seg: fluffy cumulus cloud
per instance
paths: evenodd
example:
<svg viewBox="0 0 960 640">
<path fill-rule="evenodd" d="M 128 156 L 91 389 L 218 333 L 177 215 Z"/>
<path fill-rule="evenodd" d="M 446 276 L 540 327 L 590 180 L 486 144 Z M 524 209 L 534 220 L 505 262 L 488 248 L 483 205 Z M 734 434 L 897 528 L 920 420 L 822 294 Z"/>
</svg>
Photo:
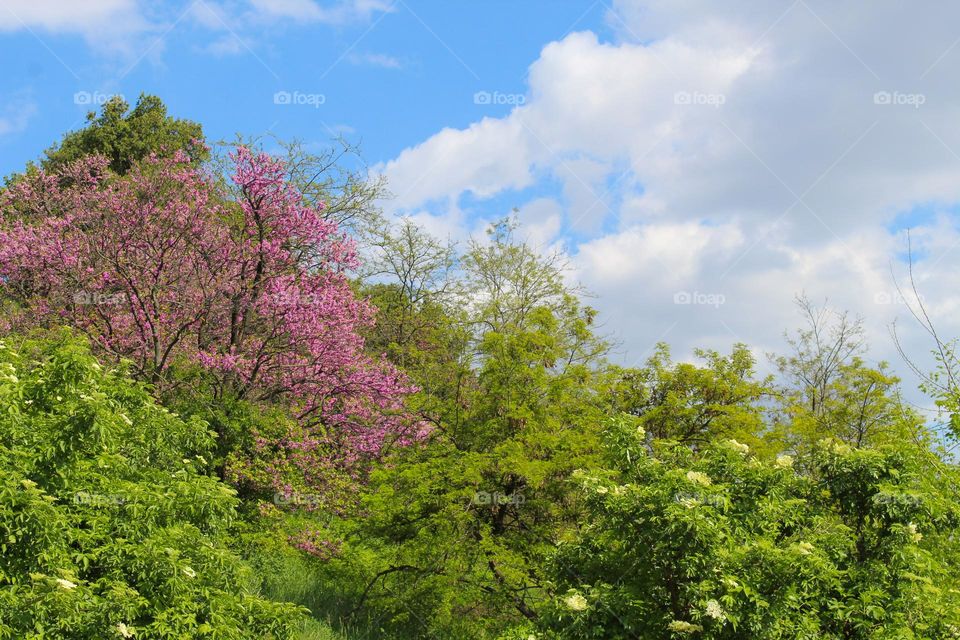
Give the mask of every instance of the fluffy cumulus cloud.
<svg viewBox="0 0 960 640">
<path fill-rule="evenodd" d="M 739 339 L 765 350 L 781 347 L 781 332 L 798 321 L 791 302 L 799 292 L 865 314 L 876 357 L 897 358 L 889 334 L 890 323 L 899 316 L 907 348 L 920 355 L 928 350 L 894 284 L 905 282 L 906 223 L 912 226 L 918 284 L 944 331 L 958 335 L 954 296 L 946 275 L 959 265 L 955 209 L 960 193 L 960 89 L 950 73 L 960 59 L 957 29 L 960 6 L 811 0 L 709 2 L 705 0 L 617 0 L 607 14 L 608 33 L 577 32 L 545 46 L 529 68 L 526 100 L 502 118 L 484 118 L 463 129 L 443 129 L 381 167 L 398 196 L 392 206 L 442 225 L 475 228 L 476 220 L 465 221 L 461 201 L 469 196 L 473 211 L 515 195 L 522 219 L 533 224 L 538 241 L 546 246 L 560 242 L 569 250 L 577 277 L 595 291 L 609 330 L 621 340 L 627 361 L 641 357 L 653 342 L 664 338 L 686 354 L 696 345 L 724 348 Z M 544 199 L 545 184 L 556 191 Z"/>
</svg>

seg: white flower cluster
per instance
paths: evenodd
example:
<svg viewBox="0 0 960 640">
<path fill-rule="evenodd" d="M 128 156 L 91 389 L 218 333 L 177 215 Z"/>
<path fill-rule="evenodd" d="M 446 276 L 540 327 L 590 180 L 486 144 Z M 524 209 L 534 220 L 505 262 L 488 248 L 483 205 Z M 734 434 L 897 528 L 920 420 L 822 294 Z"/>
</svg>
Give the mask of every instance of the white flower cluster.
<svg viewBox="0 0 960 640">
<path fill-rule="evenodd" d="M 734 439 L 730 439 L 728 442 L 729 446 L 744 455 L 747 455 L 749 452 L 749 446 L 745 444 L 741 443 Z"/>
<path fill-rule="evenodd" d="M 784 454 L 777 456 L 775 463 L 777 467 L 784 468 L 792 468 L 794 460 L 792 456 Z"/>
<path fill-rule="evenodd" d="M 668 630 L 679 633 L 693 634 L 702 631 L 702 626 L 683 621 L 675 620 L 668 625 Z"/>
<path fill-rule="evenodd" d="M 573 593 L 564 598 L 564 604 L 570 609 L 574 611 L 583 611 L 587 609 L 589 605 L 585 597 L 578 592 L 574 591 Z"/>
<path fill-rule="evenodd" d="M 716 620 L 723 620 L 726 618 L 726 614 L 717 600 L 712 599 L 707 601 L 705 609 L 706 615 Z"/>
<path fill-rule="evenodd" d="M 922 540 L 923 536 L 917 529 L 916 525 L 912 522 L 907 526 L 907 530 L 911 538 L 914 543 L 918 543 Z"/>
</svg>

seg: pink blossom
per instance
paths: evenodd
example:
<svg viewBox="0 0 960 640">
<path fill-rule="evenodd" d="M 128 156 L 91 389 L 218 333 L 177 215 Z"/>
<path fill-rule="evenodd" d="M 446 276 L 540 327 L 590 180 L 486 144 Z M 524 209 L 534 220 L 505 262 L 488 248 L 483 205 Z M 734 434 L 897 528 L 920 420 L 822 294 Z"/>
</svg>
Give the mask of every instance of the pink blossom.
<svg viewBox="0 0 960 640">
<path fill-rule="evenodd" d="M 210 176 L 193 166 L 185 152 L 168 159 L 149 157 L 122 179 L 109 173 L 106 158 L 91 157 L 72 163 L 56 175 L 41 172 L 10 187 L 0 202 L 0 289 L 21 303 L 23 312 L 3 320 L 6 328 L 67 324 L 80 328 L 107 356 L 130 359 L 141 377 L 162 386 L 165 372 L 178 360 L 195 362 L 210 372 L 216 388 L 255 402 L 285 403 L 297 418 L 299 428 L 278 441 L 257 433 L 256 450 L 275 456 L 275 469 L 295 469 L 307 476 L 318 464 L 348 464 L 379 454 L 389 442 L 409 442 L 425 435 L 404 413 L 403 397 L 414 390 L 403 374 L 383 359 L 366 354 L 360 331 L 374 321 L 374 308 L 353 294 L 345 272 L 359 262 L 354 244 L 287 182 L 283 164 L 239 146 L 232 156 L 240 197 L 231 199 Z"/>
</svg>

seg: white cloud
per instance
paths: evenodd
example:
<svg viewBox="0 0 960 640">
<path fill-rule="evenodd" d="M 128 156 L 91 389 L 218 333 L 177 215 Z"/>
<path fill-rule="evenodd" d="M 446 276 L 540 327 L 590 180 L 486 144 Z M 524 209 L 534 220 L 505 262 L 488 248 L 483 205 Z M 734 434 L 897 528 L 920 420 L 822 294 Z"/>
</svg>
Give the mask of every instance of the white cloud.
<svg viewBox="0 0 960 640">
<path fill-rule="evenodd" d="M 445 129 L 418 146 L 404 150 L 398 158 L 377 169 L 386 174 L 396 195 L 392 205 L 403 209 L 436 199 L 451 199 L 468 190 L 481 197 L 493 196 L 505 189 L 520 189 L 533 183 L 531 165 L 538 157 L 528 141 L 522 123 L 517 120 L 486 118 L 464 130 Z"/>
<path fill-rule="evenodd" d="M 573 33 L 544 47 L 529 69 L 526 101 L 501 118 L 484 118 L 462 129 L 444 129 L 379 167 L 400 196 L 392 206 L 432 217 L 435 227 L 448 210 L 455 224 L 465 222 L 459 199 L 467 193 L 480 200 L 497 196 L 497 207 L 517 191 L 536 186 L 536 206 L 519 204 L 522 211 L 545 207 L 543 189 L 549 192 L 551 226 L 537 228 L 580 243 L 572 246 L 577 276 L 599 295 L 594 301 L 634 358 L 664 333 L 685 352 L 693 345 L 722 346 L 740 338 L 766 349 L 780 346 L 781 330 L 797 323 L 791 300 L 800 291 L 865 314 L 879 355 L 895 360 L 887 325 L 907 308 L 897 302 L 890 269 L 903 271 L 904 236 L 891 229 L 897 215 L 920 205 L 947 213 L 935 220 L 922 220 L 913 238 L 926 252 L 917 267 L 927 296 L 948 333 L 960 334 L 956 313 L 960 299 L 940 275 L 959 265 L 956 216 L 946 211 L 960 196 L 960 91 L 951 74 L 960 57 L 956 41 L 960 6 L 882 3 L 863 10 L 824 0 L 775 3 L 714 3 L 703 0 L 617 0 L 607 18 L 616 40 L 604 43 L 594 32 Z M 722 306 L 674 305 L 673 296 L 678 291 L 723 295 Z M 905 324 L 906 338 L 916 354 L 927 352 L 920 334 Z"/>
<path fill-rule="evenodd" d="M 215 55 L 241 55 L 255 50 L 265 27 L 297 26 L 323 24 L 338 27 L 355 23 L 369 22 L 377 16 L 394 10 L 393 3 L 382 0 L 343 0 L 323 3 L 311 0 L 211 0 L 199 0 L 187 6 L 187 13 L 192 24 L 215 33 L 214 40 L 201 49 Z M 389 68 L 400 68 L 400 61 L 383 54 L 353 54 L 347 59 L 355 64 L 364 64 Z"/>
<path fill-rule="evenodd" d="M 151 28 L 136 0 L 85 0 L 81 2 L 73 0 L 5 0 L 0 6 L 0 32 L 31 31 L 40 37 L 46 34 L 61 34 L 80 35 L 96 50 L 127 50 L 130 44 L 128 39 Z"/>
<path fill-rule="evenodd" d="M 250 0 L 250 4 L 254 11 L 261 16 L 268 18 L 293 20 L 299 22 L 317 22 L 337 25 L 357 21 L 364 21 L 379 13 L 391 11 L 393 3 L 382 0 L 344 0 L 323 5 L 313 0 Z"/>
<path fill-rule="evenodd" d="M 175 3 L 149 3 L 142 0 L 6 0 L 0 4 L 0 33 L 27 30 L 42 38 L 46 35 L 80 35 L 94 49 L 123 55 L 133 60 L 147 52 L 155 59 L 163 47 L 163 39 L 155 40 L 155 36 L 169 34 L 172 29 L 185 22 L 216 33 L 229 34 L 215 39 L 203 49 L 217 55 L 232 55 L 247 51 L 254 32 L 266 24 L 324 24 L 338 26 L 367 21 L 393 9 L 392 3 L 385 0 L 344 0 L 323 3 L 312 0 L 189 0 Z M 387 56 L 372 54 L 367 63 L 389 66 L 392 60 Z"/>
<path fill-rule="evenodd" d="M 0 117 L 0 136 L 21 132 L 26 129 L 30 120 L 37 113 L 37 107 L 35 103 L 25 98 L 13 101 L 4 108 Z"/>
</svg>

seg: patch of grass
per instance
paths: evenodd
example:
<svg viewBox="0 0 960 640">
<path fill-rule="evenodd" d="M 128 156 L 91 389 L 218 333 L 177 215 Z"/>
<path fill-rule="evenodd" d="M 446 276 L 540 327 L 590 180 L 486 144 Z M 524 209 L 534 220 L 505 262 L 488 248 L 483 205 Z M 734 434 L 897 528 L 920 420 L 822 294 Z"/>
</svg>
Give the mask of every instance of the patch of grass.
<svg viewBox="0 0 960 640">
<path fill-rule="evenodd" d="M 307 607 L 313 616 L 307 619 L 298 640 L 367 640 L 371 638 L 380 637 L 380 633 L 369 633 L 373 630 L 344 624 L 348 612 L 341 609 L 340 594 L 330 592 L 331 588 L 314 561 L 284 544 L 271 544 L 262 538 L 257 541 L 267 543 L 248 546 L 248 560 L 260 575 L 262 595 L 275 601 L 292 602 Z"/>
</svg>

